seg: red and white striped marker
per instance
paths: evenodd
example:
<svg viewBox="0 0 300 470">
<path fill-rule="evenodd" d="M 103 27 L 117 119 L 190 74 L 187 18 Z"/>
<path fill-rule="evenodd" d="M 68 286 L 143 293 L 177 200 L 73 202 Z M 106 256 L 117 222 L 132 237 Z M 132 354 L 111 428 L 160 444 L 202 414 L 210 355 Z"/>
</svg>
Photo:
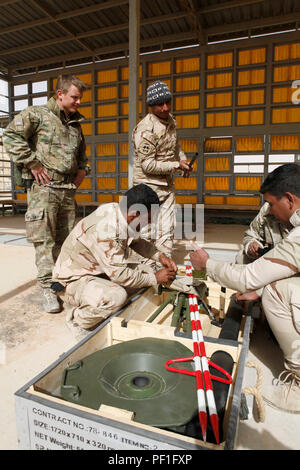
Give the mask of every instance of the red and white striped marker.
<svg viewBox="0 0 300 470">
<path fill-rule="evenodd" d="M 207 420 L 205 395 L 206 396 L 210 419 L 210 420 L 217 444 L 219 444 L 219 419 L 217 413 L 208 364 L 202 330 L 197 299 L 196 294 L 188 294 L 191 319 L 193 346 L 195 355 L 193 360 L 195 364 L 196 372 L 197 395 L 200 424 L 204 441 L 206 441 L 206 424 Z M 186 272 L 187 276 L 192 276 L 192 270 L 191 266 L 186 266 Z M 202 373 L 203 373 L 205 388 L 205 392 L 203 387 Z M 197 378 L 198 375 L 200 379 Z"/>
</svg>

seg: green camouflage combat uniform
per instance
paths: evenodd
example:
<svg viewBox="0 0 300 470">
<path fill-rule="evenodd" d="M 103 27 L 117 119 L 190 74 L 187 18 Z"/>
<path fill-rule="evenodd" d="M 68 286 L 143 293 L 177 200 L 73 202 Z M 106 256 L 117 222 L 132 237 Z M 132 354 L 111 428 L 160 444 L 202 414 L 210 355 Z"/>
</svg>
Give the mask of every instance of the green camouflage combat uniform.
<svg viewBox="0 0 300 470">
<path fill-rule="evenodd" d="M 172 250 L 174 234 L 175 199 L 173 179 L 173 175 L 179 168 L 179 161 L 187 159 L 179 144 L 177 136 L 176 121 L 170 113 L 167 124 L 153 113 L 149 113 L 145 117 L 136 127 L 133 132 L 132 136 L 135 152 L 133 175 L 133 185 L 142 183 L 146 184 L 152 188 L 157 194 L 161 204 L 159 217 L 157 222 L 156 247 L 170 256 Z"/>
<path fill-rule="evenodd" d="M 258 291 L 261 296 L 264 312 L 271 328 L 283 352 L 287 369 L 295 370 L 300 378 L 300 254 L 300 210 L 296 210 L 290 219 L 293 228 L 286 237 L 279 242 L 266 254 L 250 264 L 245 265 L 231 264 L 208 259 L 206 267 L 208 276 L 221 285 L 242 292 Z"/>
<path fill-rule="evenodd" d="M 251 223 L 249 227 L 245 232 L 244 237 L 242 242 L 244 247 L 242 252 L 238 253 L 236 260 L 237 264 L 246 264 L 254 261 L 255 258 L 251 256 L 248 252 L 249 245 L 253 242 L 257 242 L 260 247 L 267 247 L 271 249 L 289 234 L 289 229 L 283 225 L 273 216 L 269 212 L 269 203 L 265 202 L 257 215 Z"/>
<path fill-rule="evenodd" d="M 74 198 L 76 187 L 73 181 L 78 169 L 83 169 L 87 171 L 84 138 L 81 130 L 80 121 L 84 118 L 77 112 L 71 115 L 66 119 L 65 115 L 58 106 L 55 99 L 51 98 L 45 106 L 30 106 L 16 116 L 4 131 L 3 142 L 6 150 L 11 158 L 21 169 L 23 179 L 34 179 L 30 170 L 40 162 L 51 178 L 51 183 L 44 186 L 38 184 L 34 181 L 28 193 L 28 209 L 25 215 L 27 240 L 34 243 L 36 258 L 36 264 L 38 272 L 38 281 L 41 287 L 50 287 L 52 280 L 52 270 L 63 242 L 74 226 L 75 222 L 75 202 Z"/>
</svg>

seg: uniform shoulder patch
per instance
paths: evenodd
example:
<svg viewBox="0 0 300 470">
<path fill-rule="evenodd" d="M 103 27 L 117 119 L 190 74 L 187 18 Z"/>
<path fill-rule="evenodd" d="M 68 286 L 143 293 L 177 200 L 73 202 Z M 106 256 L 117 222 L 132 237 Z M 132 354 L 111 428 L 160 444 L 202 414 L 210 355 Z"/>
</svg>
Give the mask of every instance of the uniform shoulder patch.
<svg viewBox="0 0 300 470">
<path fill-rule="evenodd" d="M 147 155 L 151 153 L 155 148 L 155 146 L 151 143 L 145 140 L 143 140 L 140 144 L 138 148 L 138 152 L 142 153 L 143 155 Z"/>
</svg>

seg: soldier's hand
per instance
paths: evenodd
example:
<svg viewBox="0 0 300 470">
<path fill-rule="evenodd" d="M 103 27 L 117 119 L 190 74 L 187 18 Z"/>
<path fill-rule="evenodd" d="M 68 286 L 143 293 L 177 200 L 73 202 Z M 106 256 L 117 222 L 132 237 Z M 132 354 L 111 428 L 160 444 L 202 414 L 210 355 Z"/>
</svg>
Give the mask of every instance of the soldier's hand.
<svg viewBox="0 0 300 470">
<path fill-rule="evenodd" d="M 177 272 L 177 266 L 175 262 L 170 258 L 163 253 L 161 253 L 159 257 L 160 262 L 163 266 L 171 269 Z"/>
<path fill-rule="evenodd" d="M 192 265 L 195 268 L 193 269 L 199 270 L 206 269 L 206 264 L 209 257 L 208 253 L 203 249 L 201 248 L 199 248 L 195 251 L 191 251 L 190 254 L 190 258 Z"/>
<path fill-rule="evenodd" d="M 258 248 L 261 247 L 257 242 L 251 242 L 248 247 L 247 253 L 248 255 L 253 257 L 254 258 L 258 258 L 259 254 L 258 253 Z"/>
<path fill-rule="evenodd" d="M 172 269 L 168 268 L 164 268 L 159 270 L 155 273 L 157 284 L 166 284 L 174 280 L 176 275 L 176 272 Z"/>
<path fill-rule="evenodd" d="M 43 166 L 39 163 L 38 165 L 31 169 L 31 171 L 35 179 L 38 184 L 42 184 L 44 186 L 47 184 L 49 184 L 51 180 L 51 178 Z"/>
<path fill-rule="evenodd" d="M 76 177 L 75 175 L 74 181 L 73 181 L 77 188 L 79 187 L 85 177 L 86 173 L 87 172 L 83 169 L 79 169 L 77 172 Z"/>
<path fill-rule="evenodd" d="M 191 169 L 188 163 L 184 160 L 180 160 L 179 165 L 181 166 L 179 166 L 181 170 L 181 175 L 185 177 L 189 177 L 190 175 Z"/>
<path fill-rule="evenodd" d="M 253 291 L 251 292 L 243 293 L 243 294 L 239 292 L 236 293 L 236 301 L 254 301 L 260 298 L 260 296 L 255 292 L 257 291 Z"/>
</svg>

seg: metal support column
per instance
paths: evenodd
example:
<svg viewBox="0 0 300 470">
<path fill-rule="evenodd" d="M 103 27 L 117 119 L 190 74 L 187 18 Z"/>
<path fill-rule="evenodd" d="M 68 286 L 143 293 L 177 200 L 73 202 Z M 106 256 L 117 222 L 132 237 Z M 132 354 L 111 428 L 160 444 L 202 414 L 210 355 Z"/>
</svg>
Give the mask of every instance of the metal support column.
<svg viewBox="0 0 300 470">
<path fill-rule="evenodd" d="M 128 138 L 129 144 L 128 167 L 128 188 L 132 187 L 133 171 L 133 167 L 134 151 L 131 136 L 133 130 L 137 123 L 139 113 L 138 106 L 139 105 L 138 101 L 139 93 L 138 95 L 139 85 L 139 49 L 140 27 L 140 0 L 129 0 L 129 133 Z"/>
</svg>

